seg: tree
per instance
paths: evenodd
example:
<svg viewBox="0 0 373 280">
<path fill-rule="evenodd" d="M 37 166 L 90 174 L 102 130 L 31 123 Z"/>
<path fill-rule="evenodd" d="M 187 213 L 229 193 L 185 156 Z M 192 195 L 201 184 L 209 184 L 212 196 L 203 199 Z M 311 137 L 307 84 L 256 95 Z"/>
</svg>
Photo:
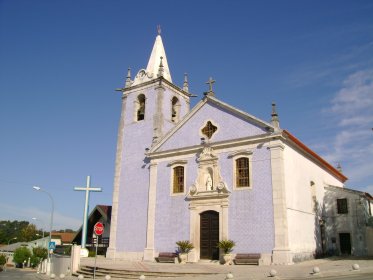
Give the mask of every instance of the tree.
<svg viewBox="0 0 373 280">
<path fill-rule="evenodd" d="M 47 248 L 42 247 L 38 246 L 39 247 L 34 247 L 33 250 L 33 255 L 41 259 L 42 260 L 46 259 L 48 254 L 48 252 Z"/>
<path fill-rule="evenodd" d="M 7 259 L 5 255 L 1 254 L 0 255 L 0 272 L 4 270 L 4 266 L 7 262 Z"/>
<path fill-rule="evenodd" d="M 42 236 L 42 231 L 37 229 L 35 225 L 31 224 L 27 221 L 11 221 L 7 220 L 9 221 L 0 221 L 0 244 L 6 244 L 12 239 L 16 238 L 17 241 L 24 241 L 26 242 L 31 241 L 37 239 L 41 236 Z M 36 235 L 39 234 L 39 236 Z"/>
<path fill-rule="evenodd" d="M 30 222 L 26 221 L 11 221 L 7 220 L 9 221 L 0 221 L 0 244 L 7 244 L 9 240 L 15 238 L 16 236 L 18 241 L 22 241 L 20 232 L 21 234 L 22 229 L 28 226 Z"/>
<path fill-rule="evenodd" d="M 6 261 L 6 256 L 4 254 L 0 254 L 0 266 L 2 266 L 6 264 L 7 260 Z"/>
<path fill-rule="evenodd" d="M 31 257 L 31 253 L 29 249 L 26 247 L 19 247 L 14 251 L 13 260 L 15 263 L 20 264 L 24 263 L 26 261 Z"/>
<path fill-rule="evenodd" d="M 36 239 L 37 237 L 37 235 L 36 235 L 38 232 L 35 225 L 31 224 L 29 224 L 21 230 L 20 235 L 20 241 L 23 241 L 28 242 Z"/>
</svg>

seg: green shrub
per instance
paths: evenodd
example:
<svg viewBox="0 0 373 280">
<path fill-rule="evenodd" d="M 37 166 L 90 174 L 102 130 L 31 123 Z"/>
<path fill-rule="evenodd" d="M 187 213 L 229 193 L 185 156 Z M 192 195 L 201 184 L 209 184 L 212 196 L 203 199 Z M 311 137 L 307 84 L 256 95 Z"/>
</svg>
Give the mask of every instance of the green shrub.
<svg viewBox="0 0 373 280">
<path fill-rule="evenodd" d="M 6 264 L 7 260 L 5 255 L 1 254 L 0 255 L 0 266 L 2 266 Z"/>
<path fill-rule="evenodd" d="M 188 240 L 181 240 L 183 241 L 178 241 L 177 240 L 176 245 L 178 245 L 178 249 L 179 253 L 189 253 L 194 247 L 194 245 Z"/>
<path fill-rule="evenodd" d="M 48 251 L 47 248 L 42 247 L 38 246 L 40 247 L 35 247 L 32 249 L 33 253 L 33 257 L 34 256 L 40 259 L 41 260 L 42 260 L 46 259 L 48 255 Z"/>
<path fill-rule="evenodd" d="M 223 250 L 225 254 L 227 254 L 233 251 L 233 247 L 236 245 L 234 241 L 230 240 L 222 240 L 218 242 L 217 247 Z"/>
<path fill-rule="evenodd" d="M 34 255 L 32 255 L 30 259 L 30 264 L 32 268 L 36 268 L 34 267 L 38 266 L 42 259 Z"/>
<path fill-rule="evenodd" d="M 21 264 L 28 260 L 31 256 L 31 254 L 30 250 L 26 247 L 18 247 L 14 252 L 13 261 L 16 263 Z"/>
</svg>

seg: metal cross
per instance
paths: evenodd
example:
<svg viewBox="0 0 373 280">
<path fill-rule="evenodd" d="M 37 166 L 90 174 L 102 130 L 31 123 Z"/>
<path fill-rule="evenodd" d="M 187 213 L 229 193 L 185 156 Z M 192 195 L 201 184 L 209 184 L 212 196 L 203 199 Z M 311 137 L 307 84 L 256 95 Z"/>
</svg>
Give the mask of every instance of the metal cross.
<svg viewBox="0 0 373 280">
<path fill-rule="evenodd" d="M 101 192 L 103 190 L 100 188 L 91 188 L 90 185 L 90 176 L 87 176 L 87 183 L 86 187 L 74 187 L 74 190 L 77 191 L 85 191 L 85 204 L 83 220 L 82 235 L 81 244 L 81 248 L 85 248 L 86 247 L 87 223 L 88 219 L 89 203 L 89 195 L 91 191 L 97 192 Z"/>
<path fill-rule="evenodd" d="M 213 92 L 212 88 L 212 84 L 215 83 L 215 80 L 212 79 L 212 77 L 210 77 L 208 82 L 205 83 L 208 84 L 209 84 L 209 91 L 207 92 Z"/>
<path fill-rule="evenodd" d="M 158 35 L 161 35 L 161 26 L 159 25 L 157 25 L 157 29 Z"/>
</svg>

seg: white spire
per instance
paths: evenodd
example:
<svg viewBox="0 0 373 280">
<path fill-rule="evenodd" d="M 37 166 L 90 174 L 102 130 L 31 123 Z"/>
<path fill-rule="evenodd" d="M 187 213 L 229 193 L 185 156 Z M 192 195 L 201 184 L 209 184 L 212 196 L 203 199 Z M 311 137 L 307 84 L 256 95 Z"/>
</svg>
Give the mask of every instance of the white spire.
<svg viewBox="0 0 373 280">
<path fill-rule="evenodd" d="M 158 34 L 156 38 L 148 64 L 146 70 L 149 74 L 153 74 L 155 78 L 156 77 L 159 67 L 161 63 L 161 57 L 163 58 L 162 61 L 164 71 L 163 73 L 163 77 L 169 81 L 172 82 L 172 80 L 167 61 L 167 59 L 166 55 L 161 36 Z"/>
<path fill-rule="evenodd" d="M 167 79 L 168 81 L 172 82 L 172 80 L 168 65 L 165 51 L 160 33 L 160 29 L 158 29 L 158 34 L 155 41 L 148 63 L 146 69 L 141 69 L 136 76 L 132 85 L 136 85 L 156 78 L 159 73 L 159 68 L 161 64 L 163 67 L 162 74 L 163 78 Z"/>
</svg>

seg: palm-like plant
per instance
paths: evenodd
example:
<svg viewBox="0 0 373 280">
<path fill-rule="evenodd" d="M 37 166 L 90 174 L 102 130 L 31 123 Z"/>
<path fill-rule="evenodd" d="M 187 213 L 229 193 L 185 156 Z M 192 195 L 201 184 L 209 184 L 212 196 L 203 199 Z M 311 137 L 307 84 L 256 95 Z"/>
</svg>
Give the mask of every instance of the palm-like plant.
<svg viewBox="0 0 373 280">
<path fill-rule="evenodd" d="M 177 241 L 176 244 L 178 247 L 179 254 L 180 253 L 189 253 L 194 247 L 194 245 L 188 240 L 180 240 L 182 241 Z"/>
<path fill-rule="evenodd" d="M 236 243 L 232 240 L 220 240 L 217 245 L 217 247 L 223 250 L 225 254 L 228 254 L 233 251 L 234 246 L 235 248 Z"/>
</svg>

